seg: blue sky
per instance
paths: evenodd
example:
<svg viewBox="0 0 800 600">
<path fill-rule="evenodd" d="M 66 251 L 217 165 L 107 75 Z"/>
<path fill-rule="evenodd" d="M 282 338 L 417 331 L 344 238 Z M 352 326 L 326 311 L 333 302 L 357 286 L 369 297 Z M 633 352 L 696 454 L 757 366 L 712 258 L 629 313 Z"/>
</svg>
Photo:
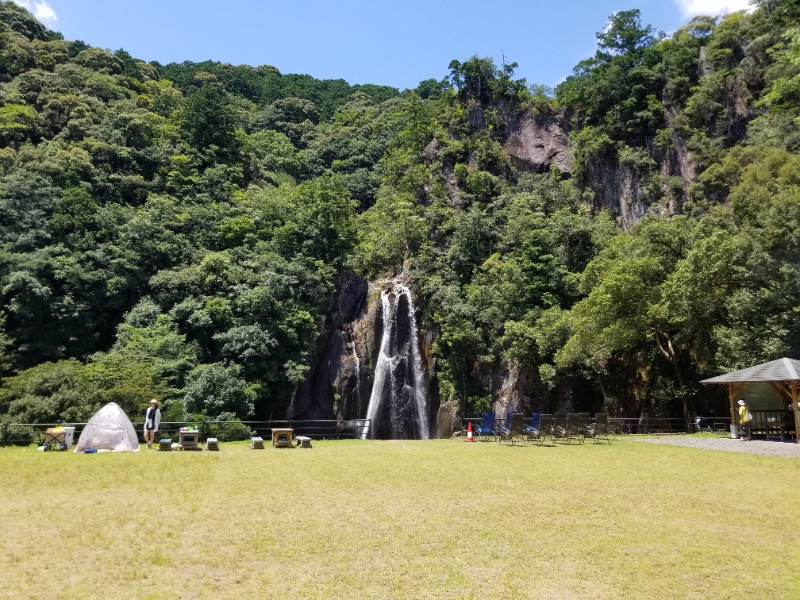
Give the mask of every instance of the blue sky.
<svg viewBox="0 0 800 600">
<path fill-rule="evenodd" d="M 305 73 L 321 79 L 342 78 L 352 84 L 374 83 L 401 88 L 415 87 L 422 79 L 446 77 L 451 59 L 465 60 L 474 55 L 520 63 L 516 74 L 531 83 L 553 86 L 569 74 L 577 62 L 595 53 L 595 33 L 602 29 L 611 13 L 639 7 L 643 22 L 665 32 L 671 32 L 697 14 L 719 14 L 748 7 L 748 0 L 481 0 L 284 0 L 279 2 L 271 0 L 13 0 L 32 11 L 47 27 L 62 32 L 67 40 L 79 39 L 89 44 L 113 50 L 124 48 L 134 57 L 163 63 L 211 59 L 234 64 L 273 65 L 283 73 Z"/>
</svg>

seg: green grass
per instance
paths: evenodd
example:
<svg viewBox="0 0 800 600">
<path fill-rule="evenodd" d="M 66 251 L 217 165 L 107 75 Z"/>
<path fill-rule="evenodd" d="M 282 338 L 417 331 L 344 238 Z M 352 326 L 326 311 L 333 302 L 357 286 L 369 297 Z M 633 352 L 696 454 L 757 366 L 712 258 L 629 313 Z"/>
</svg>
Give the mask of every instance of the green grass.
<svg viewBox="0 0 800 600">
<path fill-rule="evenodd" d="M 250 450 L 246 444 L 223 444 L 220 452 L 75 455 L 16 448 L 0 449 L 0 598 L 251 598 L 276 596 L 298 598 L 800 598 L 800 498 L 800 461 L 796 460 L 616 441 L 610 445 L 516 447 L 443 440 L 422 442 L 315 442 L 312 450 Z"/>
</svg>

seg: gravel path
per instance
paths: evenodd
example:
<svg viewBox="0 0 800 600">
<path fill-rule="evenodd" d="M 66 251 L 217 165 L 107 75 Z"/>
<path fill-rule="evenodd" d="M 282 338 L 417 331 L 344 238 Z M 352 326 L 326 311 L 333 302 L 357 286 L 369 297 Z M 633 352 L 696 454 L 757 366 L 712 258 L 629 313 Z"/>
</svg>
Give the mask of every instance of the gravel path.
<svg viewBox="0 0 800 600">
<path fill-rule="evenodd" d="M 654 438 L 637 438 L 632 436 L 625 439 L 639 442 L 688 447 L 701 449 L 716 450 L 764 455 L 788 458 L 800 458 L 800 444 L 786 442 L 754 440 L 748 442 L 737 439 L 681 436 L 669 436 Z"/>
</svg>

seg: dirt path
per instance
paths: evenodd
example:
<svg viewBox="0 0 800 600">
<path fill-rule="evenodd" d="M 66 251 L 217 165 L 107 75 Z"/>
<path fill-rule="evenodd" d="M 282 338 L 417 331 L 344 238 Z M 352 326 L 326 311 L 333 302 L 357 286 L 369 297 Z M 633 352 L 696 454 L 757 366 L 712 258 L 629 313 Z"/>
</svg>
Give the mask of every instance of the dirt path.
<svg viewBox="0 0 800 600">
<path fill-rule="evenodd" d="M 668 436 L 653 438 L 636 438 L 632 436 L 628 439 L 640 442 L 658 444 L 689 447 L 693 448 L 765 455 L 789 458 L 800 458 L 800 444 L 787 442 L 755 440 L 747 442 L 738 439 L 683 436 Z"/>
</svg>

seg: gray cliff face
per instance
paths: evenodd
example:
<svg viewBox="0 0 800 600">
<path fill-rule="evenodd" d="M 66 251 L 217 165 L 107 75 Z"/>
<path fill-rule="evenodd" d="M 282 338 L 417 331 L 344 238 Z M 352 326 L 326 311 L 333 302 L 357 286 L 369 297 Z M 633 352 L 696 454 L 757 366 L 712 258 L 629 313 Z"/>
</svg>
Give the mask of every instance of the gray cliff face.
<svg viewBox="0 0 800 600">
<path fill-rule="evenodd" d="M 689 190 L 692 184 L 696 183 L 701 170 L 681 133 L 681 127 L 677 126 L 678 110 L 666 100 L 665 119 L 670 134 L 668 148 L 657 148 L 653 140 L 648 140 L 647 152 L 653 164 L 648 168 L 639 168 L 625 163 L 616 156 L 594 157 L 581 166 L 582 186 L 594 192 L 594 208 L 608 208 L 623 227 L 628 230 L 635 225 L 647 214 L 670 216 L 683 212 L 684 202 L 689 199 Z M 731 145 L 745 138 L 748 124 L 754 115 L 752 107 L 753 97 L 742 77 L 732 77 L 727 80 L 724 99 L 725 111 L 726 143 Z M 698 74 L 701 78 L 714 74 L 714 66 L 705 47 L 700 47 L 698 59 Z"/>
<path fill-rule="evenodd" d="M 595 200 L 594 205 L 595 210 L 608 209 L 624 229 L 629 230 L 647 214 L 658 212 L 660 207 L 652 203 L 646 187 L 645 177 L 634 167 L 622 164 L 612 159 L 603 160 L 595 159 L 584 165 L 584 177 L 590 189 L 594 191 Z"/>
<path fill-rule="evenodd" d="M 594 156 L 584 163 L 581 175 L 583 185 L 594 193 L 594 210 L 608 209 L 622 227 L 629 231 L 647 214 L 669 216 L 681 213 L 688 196 L 689 185 L 696 180 L 697 166 L 686 145 L 685 140 L 673 130 L 669 148 L 654 152 L 653 158 L 644 152 L 635 152 L 624 161 L 614 156 Z M 675 115 L 667 115 L 668 120 Z"/>
<path fill-rule="evenodd" d="M 583 185 L 594 193 L 594 209 L 609 209 L 622 227 L 629 230 L 647 214 L 670 215 L 680 213 L 687 196 L 687 188 L 697 177 L 697 167 L 683 139 L 672 129 L 671 147 L 657 154 L 652 165 L 645 166 L 619 160 L 615 156 L 593 157 L 582 166 L 580 175 Z M 574 156 L 568 136 L 569 128 L 566 116 L 562 113 L 535 115 L 528 111 L 516 116 L 507 115 L 507 131 L 503 147 L 520 170 L 541 173 L 554 167 L 567 176 L 575 171 Z M 426 150 L 432 154 L 438 148 L 430 147 Z M 676 115 L 668 114 L 667 119 L 671 121 Z M 655 200 L 660 195 L 667 200 Z M 653 182 L 654 174 L 660 181 Z M 676 186 L 678 179 L 683 183 Z"/>
<path fill-rule="evenodd" d="M 519 169 L 538 173 L 548 171 L 552 165 L 563 173 L 571 173 L 573 165 L 573 155 L 569 145 L 566 122 L 562 114 L 533 116 L 529 110 L 510 122 L 504 148 Z"/>
<path fill-rule="evenodd" d="M 593 413 L 604 410 L 604 398 L 595 388 L 594 384 L 580 375 L 561 380 L 555 388 L 548 390 L 542 382 L 537 369 L 518 365 L 513 362 L 501 365 L 494 371 L 486 382 L 490 390 L 493 401 L 492 408 L 500 420 L 512 412 L 521 412 L 529 416 L 531 412 L 550 413 L 561 411 L 587 411 Z"/>
<path fill-rule="evenodd" d="M 541 407 L 536 406 L 536 397 L 542 395 L 536 394 L 537 379 L 532 372 L 522 369 L 517 365 L 512 363 L 503 366 L 496 372 L 491 382 L 492 399 L 494 399 L 493 408 L 498 415 L 503 415 L 512 412 L 530 412 Z"/>
<path fill-rule="evenodd" d="M 340 278 L 338 290 L 330 310 L 321 344 L 311 365 L 311 370 L 307 379 L 299 384 L 295 390 L 288 417 L 296 419 L 332 419 L 358 410 L 356 393 L 359 381 L 353 349 L 353 324 L 366 309 L 367 281 L 349 272 Z M 354 414 L 349 418 L 357 418 Z"/>
</svg>

